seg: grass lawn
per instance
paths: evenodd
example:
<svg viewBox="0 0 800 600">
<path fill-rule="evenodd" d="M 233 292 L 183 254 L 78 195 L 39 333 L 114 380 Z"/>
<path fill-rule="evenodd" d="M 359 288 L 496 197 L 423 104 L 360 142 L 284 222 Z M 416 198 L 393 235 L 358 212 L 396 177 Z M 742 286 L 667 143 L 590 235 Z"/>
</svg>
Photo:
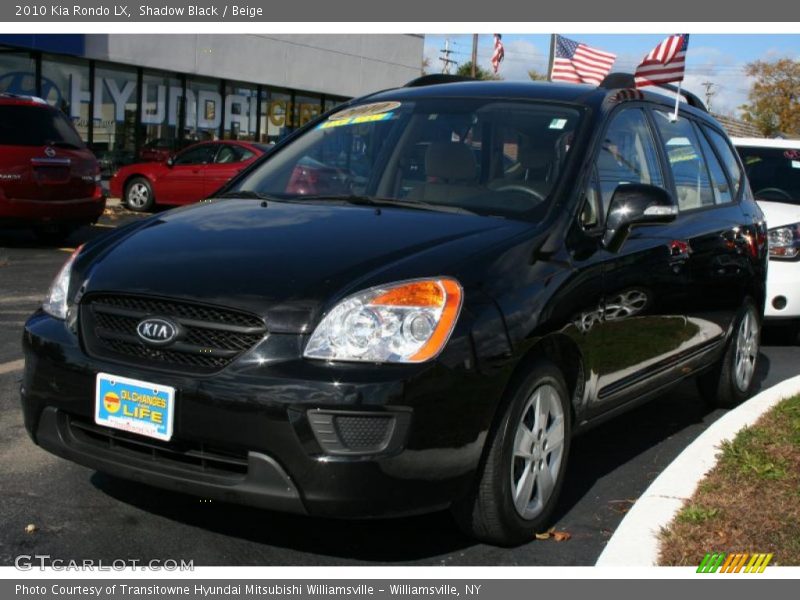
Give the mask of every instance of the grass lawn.
<svg viewBox="0 0 800 600">
<path fill-rule="evenodd" d="M 721 552 L 774 553 L 770 565 L 800 565 L 800 395 L 781 401 L 755 424 L 740 431 L 734 439 L 723 443 L 717 464 L 700 483 L 697 490 L 668 527 L 662 530 L 659 564 L 671 566 L 698 566 L 707 552 Z"/>
</svg>

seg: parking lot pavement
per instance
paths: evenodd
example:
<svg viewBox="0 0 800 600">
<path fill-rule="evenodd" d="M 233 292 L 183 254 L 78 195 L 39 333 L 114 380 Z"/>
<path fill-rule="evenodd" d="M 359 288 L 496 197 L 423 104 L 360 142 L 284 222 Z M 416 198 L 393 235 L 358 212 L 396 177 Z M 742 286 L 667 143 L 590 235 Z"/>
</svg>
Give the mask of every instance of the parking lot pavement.
<svg viewBox="0 0 800 600">
<path fill-rule="evenodd" d="M 276 565 L 397 564 L 451 565 L 592 565 L 633 501 L 681 450 L 724 412 L 706 409 L 690 381 L 670 393 L 576 439 L 556 527 L 571 534 L 569 541 L 538 540 L 511 550 L 477 544 L 460 534 L 447 512 L 406 519 L 353 522 L 315 519 L 267 512 L 202 500 L 109 477 L 50 455 L 32 444 L 22 428 L 18 392 L 21 364 L 20 338 L 24 319 L 36 308 L 71 247 L 116 225 L 140 217 L 114 209 L 95 227 L 78 231 L 65 249 L 37 247 L 25 234 L 0 232 L 0 515 L 0 565 L 10 565 L 19 554 L 44 554 L 63 559 L 192 559 L 196 565 Z M 762 389 L 796 373 L 800 348 L 792 346 L 765 346 L 760 361 L 760 384 Z M 28 523 L 38 527 L 32 535 L 24 531 Z"/>
</svg>

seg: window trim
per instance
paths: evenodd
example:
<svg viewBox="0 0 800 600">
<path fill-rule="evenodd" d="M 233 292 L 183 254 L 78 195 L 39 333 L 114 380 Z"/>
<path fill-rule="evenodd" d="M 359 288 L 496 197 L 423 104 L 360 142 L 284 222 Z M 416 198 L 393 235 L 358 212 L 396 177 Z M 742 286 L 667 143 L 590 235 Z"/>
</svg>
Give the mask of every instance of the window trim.
<svg viewBox="0 0 800 600">
<path fill-rule="evenodd" d="M 702 122 L 697 125 L 704 134 L 728 178 L 729 185 L 733 185 L 733 178 L 727 166 L 726 162 L 721 156 L 718 148 L 709 134 L 709 131 L 713 132 L 722 137 L 724 142 L 728 147 L 735 161 L 739 168 L 739 179 L 737 183 L 737 189 L 733 203 L 738 205 L 743 197 L 744 187 L 747 182 L 746 177 L 746 170 L 741 157 L 727 135 L 716 127 L 712 127 L 709 123 Z"/>
</svg>

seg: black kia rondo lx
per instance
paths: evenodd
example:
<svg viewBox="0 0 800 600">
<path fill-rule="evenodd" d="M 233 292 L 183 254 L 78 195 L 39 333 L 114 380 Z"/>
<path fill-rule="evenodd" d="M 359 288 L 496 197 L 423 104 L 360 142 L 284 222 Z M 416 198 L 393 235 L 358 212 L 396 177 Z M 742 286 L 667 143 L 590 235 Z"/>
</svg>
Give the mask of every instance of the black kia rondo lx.
<svg viewBox="0 0 800 600">
<path fill-rule="evenodd" d="M 753 386 L 765 292 L 766 229 L 739 160 L 722 128 L 690 94 L 675 119 L 672 95 L 635 91 L 630 77 L 612 76 L 600 87 L 538 83 L 451 81 L 436 76 L 350 102 L 304 127 L 206 203 L 165 212 L 123 227 L 76 250 L 55 280 L 42 307 L 27 323 L 24 335 L 26 366 L 21 392 L 26 426 L 35 443 L 58 455 L 109 474 L 205 497 L 295 513 L 353 518 L 393 516 L 450 508 L 468 533 L 495 544 L 519 544 L 547 525 L 559 496 L 574 434 L 697 375 L 704 398 L 728 406 L 747 398 Z"/>
</svg>

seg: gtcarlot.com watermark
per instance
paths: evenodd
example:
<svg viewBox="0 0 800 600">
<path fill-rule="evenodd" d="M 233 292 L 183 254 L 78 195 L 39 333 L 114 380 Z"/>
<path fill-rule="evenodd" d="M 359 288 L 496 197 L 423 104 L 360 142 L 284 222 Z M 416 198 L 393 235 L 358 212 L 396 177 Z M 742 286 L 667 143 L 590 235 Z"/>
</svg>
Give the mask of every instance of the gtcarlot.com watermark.
<svg viewBox="0 0 800 600">
<path fill-rule="evenodd" d="M 128 569 L 147 571 L 194 571 L 193 560 L 175 559 L 154 559 L 145 561 L 137 559 L 116 559 L 109 561 L 89 559 L 74 560 L 53 558 L 49 555 L 37 554 L 33 555 L 20 555 L 15 558 L 14 567 L 20 571 L 41 570 L 68 571 L 123 571 Z"/>
</svg>

